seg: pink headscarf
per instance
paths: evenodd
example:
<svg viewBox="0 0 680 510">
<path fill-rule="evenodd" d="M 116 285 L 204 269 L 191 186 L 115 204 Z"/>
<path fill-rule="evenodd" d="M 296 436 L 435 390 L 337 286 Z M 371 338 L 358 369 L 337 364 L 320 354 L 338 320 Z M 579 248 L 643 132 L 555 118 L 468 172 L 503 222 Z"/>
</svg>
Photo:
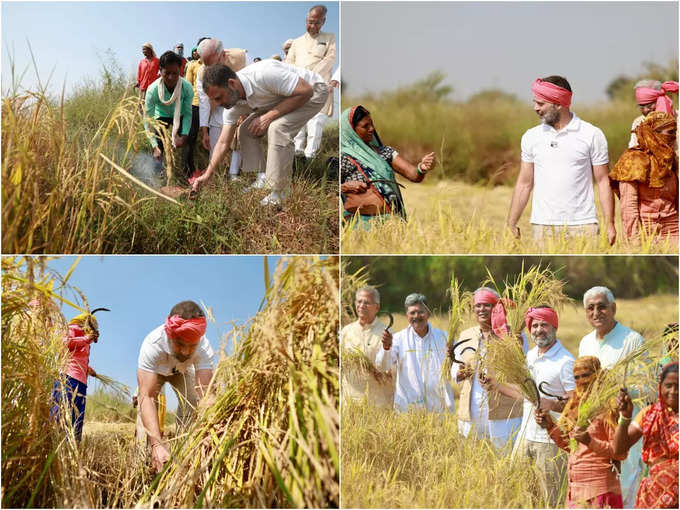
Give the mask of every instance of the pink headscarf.
<svg viewBox="0 0 680 510">
<path fill-rule="evenodd" d="M 529 308 L 525 316 L 525 323 L 528 330 L 531 330 L 531 325 L 534 319 L 542 320 L 549 323 L 556 329 L 558 328 L 558 315 L 553 309 L 545 307 L 539 308 Z"/>
<path fill-rule="evenodd" d="M 188 319 L 183 319 L 178 315 L 174 315 L 167 318 L 165 324 L 165 331 L 168 336 L 178 337 L 183 341 L 192 344 L 197 344 L 205 333 L 207 325 L 206 319 L 203 317 Z"/>
<path fill-rule="evenodd" d="M 493 332 L 499 337 L 508 336 L 510 335 L 510 330 L 507 324 L 505 305 L 506 303 L 511 306 L 515 306 L 512 301 L 500 299 L 497 295 L 490 291 L 483 289 L 474 293 L 473 302 L 475 304 L 483 303 L 486 304 L 492 304 L 493 306 L 491 313 L 491 324 Z"/>
<path fill-rule="evenodd" d="M 536 98 L 542 101 L 566 107 L 571 106 L 572 92 L 569 91 L 552 83 L 539 79 L 536 79 L 531 88 L 531 92 Z"/>
<path fill-rule="evenodd" d="M 672 100 L 665 94 L 668 92 L 678 92 L 679 86 L 678 82 L 668 81 L 661 84 L 661 90 L 647 87 L 640 87 L 635 89 L 636 102 L 640 105 L 648 104 L 656 101 L 655 111 L 665 112 L 675 116 Z"/>
</svg>

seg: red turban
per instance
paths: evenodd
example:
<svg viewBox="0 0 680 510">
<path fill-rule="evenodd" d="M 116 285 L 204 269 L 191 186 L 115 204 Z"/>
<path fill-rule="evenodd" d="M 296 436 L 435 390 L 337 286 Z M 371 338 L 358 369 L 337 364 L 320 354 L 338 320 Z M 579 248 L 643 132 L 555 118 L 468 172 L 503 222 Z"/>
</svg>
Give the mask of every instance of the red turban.
<svg viewBox="0 0 680 510">
<path fill-rule="evenodd" d="M 168 336 L 177 337 L 186 343 L 197 344 L 205 333 L 207 325 L 206 319 L 203 317 L 188 319 L 183 319 L 178 315 L 174 315 L 167 318 L 165 324 L 165 331 Z"/>
<path fill-rule="evenodd" d="M 572 93 L 568 90 L 552 83 L 544 81 L 539 78 L 532 84 L 531 91 L 535 98 L 541 101 L 568 107 L 571 105 Z"/>
<path fill-rule="evenodd" d="M 505 306 L 506 304 L 514 308 L 514 303 L 509 300 L 500 299 L 497 295 L 490 291 L 483 289 L 474 293 L 474 304 L 484 303 L 493 305 L 491 313 L 491 324 L 493 332 L 499 337 L 508 336 L 510 332 L 507 322 Z"/>
<path fill-rule="evenodd" d="M 668 81 L 662 84 L 660 90 L 648 87 L 639 87 L 635 89 L 636 100 L 639 105 L 643 105 L 656 102 L 655 111 L 665 112 L 675 116 L 675 113 L 671 99 L 666 94 L 666 92 L 678 92 L 679 88 L 678 82 Z"/>
<path fill-rule="evenodd" d="M 531 330 L 531 325 L 534 319 L 542 320 L 549 323 L 556 329 L 558 328 L 558 315 L 552 308 L 544 307 L 538 308 L 529 308 L 525 316 L 525 323 L 528 330 Z"/>
</svg>

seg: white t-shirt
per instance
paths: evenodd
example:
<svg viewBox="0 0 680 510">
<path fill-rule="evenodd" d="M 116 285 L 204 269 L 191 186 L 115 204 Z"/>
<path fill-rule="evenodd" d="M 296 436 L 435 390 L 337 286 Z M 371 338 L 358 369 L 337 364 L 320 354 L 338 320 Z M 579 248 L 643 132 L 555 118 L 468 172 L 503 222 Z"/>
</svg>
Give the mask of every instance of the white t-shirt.
<svg viewBox="0 0 680 510">
<path fill-rule="evenodd" d="M 533 379 L 538 387 L 541 383 L 545 382 L 544 389 L 553 395 L 562 396 L 575 389 L 575 381 L 573 375 L 574 357 L 558 340 L 549 350 L 539 357 L 537 345 L 527 353 L 527 364 Z M 537 442 L 546 443 L 552 442 L 546 430 L 537 425 L 534 416 L 534 405 L 525 398 L 523 406 L 522 430 L 524 434 L 524 439 Z M 559 419 L 560 413 L 550 412 L 555 423 Z M 551 400 L 556 400 L 541 393 L 539 397 Z"/>
<path fill-rule="evenodd" d="M 609 162 L 607 141 L 602 131 L 598 128 L 572 114 L 572 118 L 568 125 L 559 131 L 546 124 L 542 124 L 526 131 L 521 140 L 521 161 L 534 164 L 534 183 L 532 203 L 531 223 L 543 225 L 579 225 L 597 223 L 597 217 L 593 189 L 593 166 L 603 165 Z"/>
<path fill-rule="evenodd" d="M 381 345 L 376 356 L 376 366 L 382 366 L 397 365 L 394 406 L 397 411 L 407 411 L 411 406 L 434 412 L 455 411 L 453 391 L 450 384 L 442 382 L 442 365 L 447 355 L 446 340 L 446 334 L 428 324 L 428 332 L 424 338 L 420 337 L 411 326 L 395 334 L 393 338 L 392 348 L 386 352 Z M 391 357 L 391 361 L 385 365 L 384 357 Z"/>
<path fill-rule="evenodd" d="M 248 115 L 259 109 L 266 110 L 271 108 L 279 103 L 286 97 L 291 97 L 300 77 L 312 86 L 317 83 L 325 83 L 324 79 L 318 74 L 306 69 L 282 63 L 272 59 L 266 59 L 248 66 L 236 73 L 245 91 L 246 99 L 240 101 L 232 107 L 224 109 L 223 120 L 226 125 L 236 125 L 240 115 Z"/>
<path fill-rule="evenodd" d="M 169 376 L 175 373 L 185 373 L 193 366 L 196 370 L 213 369 L 214 352 L 210 345 L 209 340 L 203 335 L 192 357 L 186 361 L 181 362 L 173 355 L 169 345 L 167 336 L 163 324 L 148 334 L 142 343 L 138 359 L 138 368 L 150 372 L 165 376 Z"/>
</svg>

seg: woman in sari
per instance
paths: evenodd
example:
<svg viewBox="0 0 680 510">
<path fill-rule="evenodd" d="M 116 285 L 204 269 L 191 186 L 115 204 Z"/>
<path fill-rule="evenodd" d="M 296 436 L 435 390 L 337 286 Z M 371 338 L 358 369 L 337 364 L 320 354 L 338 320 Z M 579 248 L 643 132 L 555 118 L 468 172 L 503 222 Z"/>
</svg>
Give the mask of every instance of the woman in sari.
<svg viewBox="0 0 680 510">
<path fill-rule="evenodd" d="M 374 218 L 392 214 L 406 218 L 403 200 L 394 173 L 395 171 L 412 182 L 421 182 L 434 165 L 435 157 L 433 152 L 425 155 L 417 165 L 412 164 L 404 158 L 392 147 L 383 145 L 375 129 L 370 113 L 361 105 L 344 110 L 341 119 L 341 190 L 344 207 L 344 217 L 348 219 L 358 212 L 363 223 L 367 224 Z"/>
<path fill-rule="evenodd" d="M 548 412 L 539 408 L 535 410 L 536 423 L 546 429 L 556 445 L 568 453 L 568 487 L 567 508 L 623 508 L 623 502 L 621 488 L 617 473 L 620 469 L 620 461 L 626 459 L 626 452 L 614 452 L 613 442 L 616 420 L 618 413 L 614 405 L 593 420 L 587 428 L 577 426 L 578 409 L 580 402 L 588 397 L 592 384 L 600 370 L 600 360 L 593 356 L 585 356 L 577 359 L 574 363 L 573 371 L 576 388 L 564 408 L 558 426 L 554 422 Z M 576 439 L 577 448 L 572 451 L 569 446 L 570 439 Z"/>
<path fill-rule="evenodd" d="M 618 407 L 621 413 L 614 439 L 614 448 L 617 453 L 625 452 L 643 436 L 642 459 L 649 467 L 649 476 L 642 480 L 636 497 L 635 508 L 678 508 L 679 501 L 678 494 L 678 361 L 665 365 L 661 373 L 658 390 L 658 398 L 657 402 L 641 410 L 636 417 L 632 419 L 633 406 L 630 398 L 623 388 L 618 394 Z"/>
<path fill-rule="evenodd" d="M 625 151 L 610 173 L 610 181 L 615 192 L 620 198 L 621 215 L 625 234 L 628 239 L 637 239 L 640 235 L 640 227 L 649 235 L 653 234 L 677 244 L 678 240 L 678 186 L 677 163 L 675 151 L 677 125 L 675 117 L 670 113 L 655 111 L 648 114 L 643 121 L 635 130 L 638 145 Z"/>
</svg>

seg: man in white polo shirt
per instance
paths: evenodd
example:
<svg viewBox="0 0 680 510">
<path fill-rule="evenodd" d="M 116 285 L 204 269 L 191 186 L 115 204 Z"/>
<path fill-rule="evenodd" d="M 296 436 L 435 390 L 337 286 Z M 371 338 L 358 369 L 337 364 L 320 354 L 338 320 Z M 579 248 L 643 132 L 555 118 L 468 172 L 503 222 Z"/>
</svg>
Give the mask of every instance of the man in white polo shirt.
<svg viewBox="0 0 680 510">
<path fill-rule="evenodd" d="M 179 402 L 177 416 L 178 427 L 186 427 L 192 418 L 200 398 L 202 398 L 212 378 L 214 353 L 208 340 L 204 335 L 206 328 L 206 319 L 200 307 L 194 301 L 184 301 L 175 305 L 171 310 L 164 324 L 159 326 L 146 336 L 140 349 L 137 374 L 139 391 L 138 398 L 138 407 L 142 422 L 152 449 L 152 460 L 154 469 L 159 472 L 170 457 L 168 446 L 164 443 L 160 432 L 158 411 L 156 404 L 157 396 L 162 386 L 167 382 L 173 387 Z"/>
<path fill-rule="evenodd" d="M 570 109 L 572 95 L 571 88 L 566 79 L 560 76 L 549 76 L 535 81 L 531 89 L 534 97 L 534 110 L 542 120 L 542 124 L 528 130 L 522 137 L 520 171 L 513 195 L 508 218 L 508 225 L 515 237 L 520 238 L 520 230 L 517 224 L 533 190 L 531 221 L 534 239 L 539 241 L 547 236 L 583 234 L 596 237 L 599 230 L 593 190 L 593 176 L 597 186 L 609 243 L 613 244 L 616 238 L 614 218 L 614 202 L 608 176 L 608 148 L 606 138 L 600 129 L 577 117 Z"/>
<path fill-rule="evenodd" d="M 540 408 L 551 411 L 555 423 L 559 419 L 559 415 L 575 387 L 573 374 L 574 356 L 557 340 L 558 315 L 552 308 L 544 306 L 529 309 L 525 317 L 525 323 L 535 345 L 527 354 L 527 364 L 535 383 L 551 397 L 541 392 Z M 524 398 L 523 417 L 518 440 L 521 451 L 535 462 L 541 475 L 540 480 L 545 499 L 549 507 L 556 509 L 559 505 L 559 495 L 562 479 L 566 471 L 567 457 L 551 439 L 546 431 L 538 426 L 534 418 L 535 406 Z"/>
<path fill-rule="evenodd" d="M 248 115 L 239 128 L 242 154 L 242 168 L 244 172 L 259 172 L 255 187 L 268 187 L 273 191 L 262 201 L 262 205 L 282 205 L 289 192 L 294 156 L 294 137 L 306 122 L 319 112 L 326 102 L 329 92 L 329 86 L 319 74 L 270 59 L 266 59 L 250 65 L 235 73 L 227 66 L 218 64 L 206 68 L 203 78 L 203 88 L 210 98 L 225 108 L 223 129 L 205 173 L 193 183 L 194 191 L 209 178 L 226 154 L 237 127 L 238 118 L 242 115 Z M 268 146 L 266 162 L 261 145 L 261 138 L 266 134 L 268 138 Z"/>
<path fill-rule="evenodd" d="M 455 412 L 453 391 L 449 383 L 442 380 L 442 365 L 447 355 L 446 334 L 429 323 L 430 312 L 424 294 L 414 293 L 407 296 L 405 300 L 406 313 L 409 324 L 407 328 L 395 334 L 393 338 L 383 338 L 382 345 L 377 354 L 375 364 L 380 367 L 396 366 L 396 384 L 394 400 L 395 410 L 404 412 L 414 408 L 434 412 Z"/>
</svg>

